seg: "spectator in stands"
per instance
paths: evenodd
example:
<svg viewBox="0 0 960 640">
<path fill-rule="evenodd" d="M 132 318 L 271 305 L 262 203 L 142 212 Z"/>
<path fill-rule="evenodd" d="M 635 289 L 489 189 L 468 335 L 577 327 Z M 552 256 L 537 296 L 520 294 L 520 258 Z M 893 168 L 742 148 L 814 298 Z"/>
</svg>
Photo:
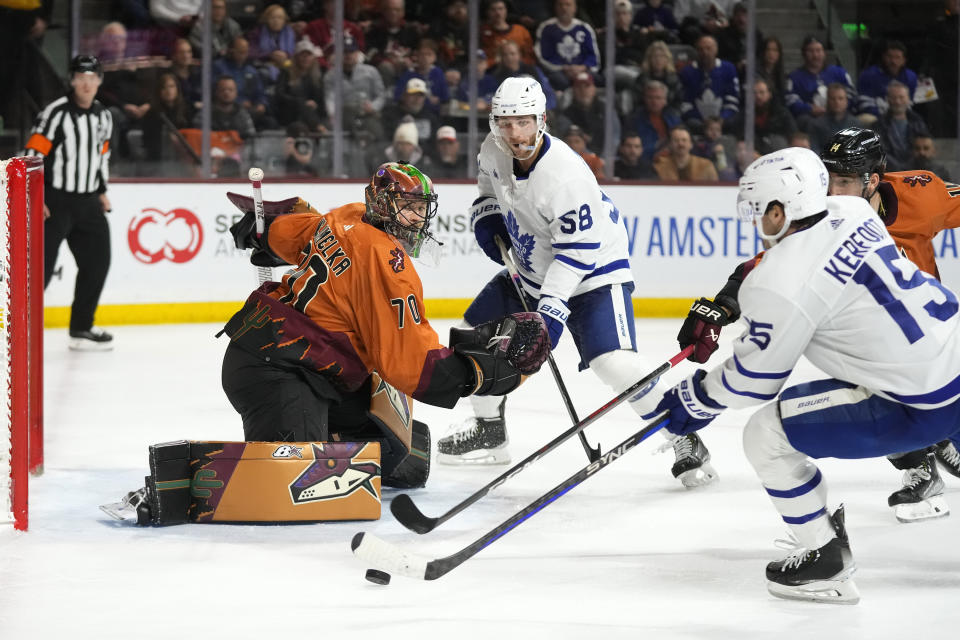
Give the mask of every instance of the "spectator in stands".
<svg viewBox="0 0 960 640">
<path fill-rule="evenodd" d="M 485 13 L 486 19 L 480 27 L 480 46 L 485 51 L 488 62 L 488 67 L 492 67 L 498 62 L 497 58 L 501 44 L 505 41 L 512 41 L 518 45 L 523 64 L 530 66 L 536 65 L 533 39 L 526 27 L 518 23 L 511 24 L 507 19 L 508 15 L 508 7 L 505 0 L 491 0 L 487 3 Z"/>
<path fill-rule="evenodd" d="M 217 77 L 229 74 L 234 80 L 237 88 L 239 102 L 250 114 L 258 129 L 272 128 L 276 126 L 276 121 L 269 109 L 268 99 L 263 77 L 250 62 L 248 41 L 243 37 L 237 37 L 231 42 L 226 56 L 213 64 L 213 75 Z"/>
<path fill-rule="evenodd" d="M 681 107 L 681 114 L 686 125 L 697 131 L 702 130 L 704 117 L 712 115 L 720 115 L 728 126 L 733 121 L 739 111 L 740 99 L 740 90 L 737 72 L 732 63 L 717 58 L 717 42 L 713 36 L 704 35 L 696 40 L 697 59 L 682 69 L 679 75 L 683 88 L 684 98 Z"/>
<path fill-rule="evenodd" d="M 469 24 L 466 0 L 452 0 L 443 6 L 443 16 L 433 21 L 426 35 L 438 43 L 439 64 L 448 71 L 452 69 L 465 72 L 468 57 L 469 37 Z M 455 87 L 459 84 L 459 77 L 452 84 L 448 76 L 448 86 Z"/>
<path fill-rule="evenodd" d="M 694 45 L 699 37 L 704 34 L 715 35 L 729 24 L 728 17 L 736 0 L 675 0 L 673 10 L 675 18 L 680 23 L 680 38 L 685 43 Z"/>
<path fill-rule="evenodd" d="M 583 72 L 573 79 L 571 103 L 563 112 L 570 122 L 581 129 L 586 138 L 586 146 L 592 151 L 600 153 L 604 152 L 606 116 L 604 100 L 598 96 L 592 75 L 587 72 Z M 615 111 L 613 111 L 613 140 L 620 140 L 620 121 Z"/>
<path fill-rule="evenodd" d="M 128 158 L 130 154 L 127 145 L 127 134 L 131 128 L 139 127 L 141 120 L 149 109 L 151 96 L 155 85 L 156 69 L 138 65 L 135 60 L 126 57 L 126 29 L 118 22 L 112 22 L 105 25 L 101 30 L 98 42 L 103 64 L 103 78 L 96 97 L 111 112 L 113 119 L 113 133 L 111 145 L 115 157 Z"/>
<path fill-rule="evenodd" d="M 577 11 L 577 0 L 554 0 L 554 17 L 543 22 L 537 31 L 535 53 L 540 64 L 544 69 L 551 86 L 558 91 L 568 89 L 574 77 L 583 72 L 587 72 L 595 76 L 599 70 L 600 57 L 596 35 L 591 25 L 574 17 Z"/>
<path fill-rule="evenodd" d="M 928 128 L 922 118 L 910 108 L 910 96 L 908 86 L 893 79 L 887 85 L 887 111 L 880 117 L 875 126 L 887 156 L 887 167 L 889 171 L 900 171 L 912 169 L 910 162 L 913 152 L 913 141 L 917 136 L 930 136 Z"/>
<path fill-rule="evenodd" d="M 614 177 L 625 180 L 640 180 L 653 179 L 657 176 L 650 161 L 644 157 L 644 150 L 642 141 L 639 135 L 634 132 L 628 132 L 623 137 L 619 146 L 614 166 Z"/>
<path fill-rule="evenodd" d="M 394 99 L 399 100 L 408 87 L 409 79 L 418 78 L 424 81 L 427 91 L 427 106 L 435 112 L 439 112 L 440 108 L 450 100 L 450 92 L 443 69 L 436 64 L 437 58 L 437 43 L 430 39 L 424 37 L 418 44 L 411 57 L 413 67 L 405 71 L 398 77 L 394 91 Z"/>
<path fill-rule="evenodd" d="M 593 173 L 597 180 L 604 180 L 606 176 L 604 170 L 605 162 L 598 156 L 587 148 L 588 141 L 587 136 L 581 128 L 575 125 L 571 125 L 568 129 L 563 139 L 566 144 L 581 157 Z"/>
<path fill-rule="evenodd" d="M 102 63 L 116 63 L 128 57 L 126 53 L 128 35 L 127 30 L 121 22 L 109 22 L 102 27 L 98 36 L 97 43 L 97 56 Z"/>
<path fill-rule="evenodd" d="M 725 181 L 737 180 L 738 176 L 735 164 L 736 140 L 733 136 L 723 133 L 723 120 L 718 116 L 711 116 L 705 119 L 703 135 L 697 139 L 691 152 L 695 155 L 711 161 L 716 169 L 720 180 Z"/>
<path fill-rule="evenodd" d="M 215 58 L 224 56 L 231 42 L 237 37 L 242 36 L 242 29 L 238 22 L 227 15 L 227 7 L 226 0 L 211 0 L 210 8 L 211 28 L 211 44 L 212 54 Z M 203 20 L 197 20 L 190 29 L 188 39 L 193 48 L 197 51 L 202 50 L 203 36 Z"/>
<path fill-rule="evenodd" d="M 180 93 L 189 104 L 196 110 L 202 106 L 202 85 L 201 72 L 199 66 L 194 63 L 192 48 L 190 43 L 187 39 L 181 38 L 174 41 L 170 57 L 169 71 L 177 78 Z"/>
<path fill-rule="evenodd" d="M 336 30 L 331 28 L 335 18 L 335 0 L 323 0 L 322 9 L 322 15 L 318 18 L 311 20 L 301 27 L 296 23 L 291 25 L 298 36 L 306 36 L 325 53 L 329 60 L 331 50 L 334 46 L 334 34 Z M 343 30 L 345 42 L 349 38 L 354 45 L 361 51 L 365 51 L 365 35 L 361 26 L 356 23 L 344 18 Z"/>
<path fill-rule="evenodd" d="M 487 66 L 486 53 L 482 50 L 477 51 L 477 76 L 478 80 L 477 95 L 477 111 L 482 114 L 488 113 L 492 97 L 499 85 L 492 72 L 499 67 L 494 67 L 488 71 Z M 469 82 L 468 75 L 464 73 L 457 89 L 455 97 L 461 109 L 465 110 L 469 109 Z M 519 68 L 521 64 L 519 49 L 513 42 L 511 45 L 512 53 L 507 57 L 511 57 L 512 63 Z M 555 107 L 556 99 L 551 90 L 547 97 L 548 110 L 551 96 Z M 547 82 L 541 71 L 538 78 L 542 85 Z M 548 87 L 544 86 L 545 95 Z M 533 68 L 535 73 L 540 70 Z"/>
<path fill-rule="evenodd" d="M 644 54 L 652 38 L 639 26 L 633 22 L 633 6 L 629 0 L 617 0 L 614 7 L 615 25 L 615 42 L 614 63 L 616 88 L 620 89 L 632 87 L 636 81 L 644 58 Z M 606 36 L 606 28 L 597 29 L 598 41 L 604 43 Z"/>
<path fill-rule="evenodd" d="M 413 77 L 408 80 L 404 91 L 399 97 L 398 102 L 389 104 L 383 108 L 382 119 L 385 131 L 395 130 L 403 122 L 412 122 L 417 129 L 418 139 L 428 141 L 432 140 L 435 132 L 439 126 L 439 117 L 428 105 L 429 91 L 424 79 Z"/>
<path fill-rule="evenodd" d="M 681 124 L 681 117 L 677 110 L 667 105 L 667 88 L 662 82 L 655 80 L 649 80 L 644 87 L 641 105 L 631 114 L 630 119 L 631 128 L 641 137 L 644 156 L 648 161 L 652 161 L 654 154 L 663 148 L 669 141 L 669 131 Z"/>
<path fill-rule="evenodd" d="M 386 85 L 393 87 L 398 76 L 412 66 L 411 53 L 416 46 L 420 38 L 419 32 L 415 24 L 405 22 L 405 0 L 382 0 L 380 18 L 371 27 L 367 36 L 367 52 L 371 64 L 379 70 Z"/>
<path fill-rule="evenodd" d="M 437 129 L 434 151 L 431 155 L 430 174 L 433 179 L 439 178 L 464 179 L 467 175 L 467 164 L 465 155 L 460 153 L 460 144 L 455 129 L 451 126 L 442 126 Z"/>
<path fill-rule="evenodd" d="M 691 154 L 693 144 L 690 130 L 685 125 L 679 125 L 671 129 L 667 149 L 656 156 L 653 163 L 655 171 L 660 179 L 667 182 L 688 181 L 718 181 L 718 175 L 713 163 L 706 159 L 695 156 Z"/>
<path fill-rule="evenodd" d="M 317 176 L 319 172 L 314 162 L 315 146 L 314 142 L 309 136 L 306 127 L 302 122 L 297 121 L 288 125 L 286 130 L 287 136 L 284 140 L 284 175 L 289 176 Z"/>
<path fill-rule="evenodd" d="M 194 20 L 200 12 L 203 0 L 149 0 L 151 17 L 160 25 L 174 27 L 180 32 L 183 33 L 190 29 Z"/>
<path fill-rule="evenodd" d="M 742 80 L 745 73 L 747 50 L 746 44 L 748 32 L 748 9 L 744 2 L 737 2 L 733 7 L 728 26 L 719 30 L 716 36 L 720 58 L 732 63 L 738 71 L 738 76 Z M 763 37 L 759 29 L 755 29 L 755 43 L 763 43 Z"/>
<path fill-rule="evenodd" d="M 755 147 L 760 154 L 764 155 L 786 147 L 788 138 L 798 128 L 789 110 L 784 106 L 773 100 L 773 95 L 765 80 L 757 78 L 754 84 L 755 116 Z M 731 129 L 739 139 L 744 139 L 745 123 L 744 113 L 739 113 Z"/>
<path fill-rule="evenodd" d="M 282 3 L 289 17 L 291 25 L 298 37 L 302 38 L 305 33 L 308 23 L 319 16 L 324 15 L 326 0 L 282 0 Z M 345 6 L 344 11 L 346 21 L 347 6 Z M 350 5 L 349 1 L 346 5 Z"/>
<path fill-rule="evenodd" d="M 948 171 L 943 163 L 939 162 L 936 157 L 937 153 L 934 140 L 931 136 L 921 134 L 914 137 L 913 144 L 913 155 L 909 163 L 909 168 L 914 169 L 931 171 L 946 182 L 950 182 L 951 178 Z"/>
<path fill-rule="evenodd" d="M 774 99 L 781 103 L 785 103 L 785 83 L 786 79 L 783 67 L 782 45 L 779 39 L 775 37 L 766 37 L 758 47 L 758 61 L 756 69 L 756 75 L 766 80 L 774 95 Z"/>
<path fill-rule="evenodd" d="M 429 161 L 427 161 L 419 144 L 419 138 L 416 125 L 409 120 L 398 124 L 393 134 L 392 143 L 383 150 L 379 156 L 375 156 L 369 164 L 374 167 L 386 162 L 405 162 L 421 167 L 430 167 Z"/>
<path fill-rule="evenodd" d="M 343 128 L 349 131 L 363 143 L 384 140 L 384 130 L 380 116 L 387 97 L 382 77 L 376 68 L 361 61 L 362 55 L 353 39 L 344 36 L 344 45 L 343 74 L 341 78 L 343 113 Z M 335 114 L 335 73 L 332 66 L 330 71 L 325 74 L 323 80 L 327 114 Z"/>
<path fill-rule="evenodd" d="M 261 64 L 266 64 L 276 71 L 270 74 L 275 78 L 294 56 L 297 37 L 291 25 L 285 9 L 280 4 L 271 4 L 265 8 L 261 14 L 257 28 L 250 35 L 251 59 Z M 214 2 L 223 0 L 213 0 Z"/>
<path fill-rule="evenodd" d="M 809 125 L 810 142 L 811 148 L 819 152 L 830 138 L 838 131 L 850 127 L 857 127 L 861 126 L 860 120 L 849 112 L 847 88 L 842 83 L 831 83 L 827 88 L 827 107 L 825 113 L 811 120 Z"/>
<path fill-rule="evenodd" d="M 180 92 L 180 86 L 175 75 L 169 72 L 163 72 L 158 79 L 155 92 L 150 103 L 150 108 L 142 119 L 143 143 L 146 158 L 157 170 L 151 175 L 174 176 L 190 175 L 185 169 L 199 163 L 199 159 L 190 155 L 190 148 L 178 134 L 179 130 L 189 128 L 193 119 L 194 109 Z"/>
<path fill-rule="evenodd" d="M 328 131 L 323 89 L 323 79 L 318 60 L 323 54 L 307 37 L 296 44 L 292 62 L 283 69 L 276 86 L 275 101 L 277 116 L 280 124 L 288 126 L 295 122 L 301 122 L 308 132 L 324 133 Z"/>
<path fill-rule="evenodd" d="M 823 44 L 814 36 L 807 36 L 804 40 L 801 49 L 804 61 L 803 65 L 790 73 L 787 78 L 785 100 L 787 106 L 794 116 L 800 129 L 809 131 L 810 121 L 826 112 L 826 86 L 835 82 L 840 83 L 847 88 L 848 100 L 852 106 L 856 94 L 849 74 L 840 66 L 826 64 L 826 55 Z"/>
<path fill-rule="evenodd" d="M 861 72 L 858 81 L 859 100 L 858 110 L 861 114 L 868 113 L 878 117 L 887 111 L 886 93 L 889 81 L 896 80 L 907 86 L 911 98 L 915 95 L 918 81 L 917 74 L 906 67 L 906 48 L 903 43 L 895 40 L 890 40 L 885 43 L 882 50 L 880 63 L 868 67 Z"/>
<path fill-rule="evenodd" d="M 551 111 L 557 108 L 557 97 L 553 87 L 544 72 L 537 66 L 525 65 L 522 61 L 519 48 L 515 42 L 509 41 L 503 41 L 500 46 L 498 64 L 489 70 L 489 74 L 494 80 L 496 87 L 508 77 L 520 77 L 527 76 L 537 79 L 545 94 L 547 111 Z"/>
<path fill-rule="evenodd" d="M 211 131 L 236 131 L 241 139 L 245 140 L 255 135 L 256 131 L 253 119 L 246 107 L 240 102 L 237 85 L 232 76 L 224 75 L 217 79 L 213 95 L 213 102 L 211 106 Z M 197 128 L 202 126 L 201 118 L 203 112 L 197 112 L 194 117 L 193 125 Z"/>
<path fill-rule="evenodd" d="M 663 83 L 667 90 L 667 105 L 679 111 L 683 98 L 683 87 L 675 68 L 673 56 L 667 44 L 661 41 L 653 41 L 645 51 L 640 73 L 636 81 L 634 92 L 638 97 L 636 103 L 642 100 L 644 88 L 648 81 L 655 80 Z"/>
<path fill-rule="evenodd" d="M 644 33 L 656 39 L 671 43 L 679 42 L 679 25 L 670 6 L 664 5 L 663 0 L 647 0 L 644 4 L 636 13 L 633 19 L 634 23 L 642 29 Z"/>
</svg>

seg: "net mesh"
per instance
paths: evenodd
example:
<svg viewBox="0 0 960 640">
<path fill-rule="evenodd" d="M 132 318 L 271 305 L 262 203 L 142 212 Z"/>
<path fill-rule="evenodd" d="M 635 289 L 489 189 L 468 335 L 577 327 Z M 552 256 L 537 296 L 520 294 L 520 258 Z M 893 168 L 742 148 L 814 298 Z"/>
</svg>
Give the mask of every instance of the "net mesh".
<svg viewBox="0 0 960 640">
<path fill-rule="evenodd" d="M 10 229 L 9 212 L 10 208 L 7 169 L 9 160 L 0 162 L 0 390 L 3 394 L 3 402 L 0 432 L 0 522 L 13 522 L 11 486 L 11 445 L 12 414 L 11 409 L 11 375 L 9 321 L 11 268 L 9 247 Z"/>
</svg>

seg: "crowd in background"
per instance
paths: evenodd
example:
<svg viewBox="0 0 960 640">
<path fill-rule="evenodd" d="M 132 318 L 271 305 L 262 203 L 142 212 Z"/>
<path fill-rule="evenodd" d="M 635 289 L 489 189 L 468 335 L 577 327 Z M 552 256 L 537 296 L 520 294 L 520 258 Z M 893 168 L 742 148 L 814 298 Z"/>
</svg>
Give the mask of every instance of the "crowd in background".
<svg viewBox="0 0 960 640">
<path fill-rule="evenodd" d="M 882 136 L 891 169 L 928 168 L 949 179 L 936 157 L 935 138 L 915 105 L 925 99 L 910 53 L 898 40 L 876 41 L 872 58 L 858 75 L 834 63 L 821 38 L 811 35 L 802 42 L 802 66 L 785 70 L 781 43 L 775 35 L 756 34 L 756 79 L 751 87 L 743 86 L 748 18 L 746 4 L 729 0 L 615 0 L 615 60 L 604 60 L 605 3 L 570 0 L 487 0 L 480 3 L 476 118 L 483 136 L 492 95 L 505 77 L 527 75 L 539 80 L 548 98 L 548 129 L 578 151 L 599 179 L 733 181 L 754 157 L 789 145 L 817 148 L 837 130 L 852 125 L 873 127 Z M 362 177 L 384 161 L 412 161 L 436 178 L 466 178 L 465 134 L 470 115 L 467 80 L 469 26 L 466 0 L 346 0 L 341 85 L 344 130 L 350 140 L 348 174 Z M 274 173 L 301 176 L 330 176 L 329 140 L 334 102 L 334 0 L 284 0 L 247 19 L 229 16 L 227 0 L 211 0 L 213 65 L 211 103 L 214 172 L 221 176 L 240 175 L 255 146 L 257 162 L 270 154 Z M 199 0 L 119 0 L 113 20 L 84 45 L 104 62 L 105 80 L 98 97 L 114 113 L 113 163 L 142 175 L 196 175 L 200 162 L 202 87 L 198 58 L 203 39 Z M 605 66 L 612 61 L 616 86 L 612 130 L 618 153 L 612 167 L 602 160 L 607 124 L 604 118 Z M 744 95 L 749 90 L 755 98 L 754 154 L 744 144 Z M 956 22 L 956 0 L 946 1 L 946 17 Z"/>
</svg>

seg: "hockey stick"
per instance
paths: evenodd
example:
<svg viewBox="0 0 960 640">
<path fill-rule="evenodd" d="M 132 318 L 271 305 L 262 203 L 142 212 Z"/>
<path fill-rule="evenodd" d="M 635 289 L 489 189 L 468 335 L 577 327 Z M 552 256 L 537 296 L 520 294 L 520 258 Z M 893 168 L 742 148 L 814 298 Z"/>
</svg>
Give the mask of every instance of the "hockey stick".
<svg viewBox="0 0 960 640">
<path fill-rule="evenodd" d="M 597 460 L 589 464 L 511 517 L 472 543 L 451 555 L 433 560 L 406 552 L 374 535 L 363 532 L 357 533 L 352 540 L 351 547 L 354 554 L 374 568 L 391 573 L 424 580 L 434 580 L 448 573 L 532 516 L 605 467 L 668 423 L 670 415 L 665 411 L 654 421 L 629 437 Z"/>
<path fill-rule="evenodd" d="M 496 236 L 495 241 L 500 251 L 502 258 L 525 311 L 530 311 L 527 301 L 519 281 L 519 274 L 516 266 L 506 246 L 501 237 Z M 548 357 L 549 366 L 572 422 L 576 424 L 579 420 L 566 387 L 561 376 L 552 353 Z M 595 461 L 599 459 L 601 450 L 599 444 L 594 449 L 590 446 L 582 430 L 577 433 L 590 461 Z"/>
<path fill-rule="evenodd" d="M 693 350 L 692 344 L 679 353 L 582 420 L 503 473 L 495 479 L 440 516 L 432 517 L 423 514 L 408 494 L 399 494 L 391 502 L 390 509 L 397 521 L 407 528 L 419 534 L 426 534 L 478 501 L 512 477 L 518 474 L 541 457 L 546 454 L 632 396 L 691 354 Z"/>
<path fill-rule="evenodd" d="M 256 234 L 259 241 L 265 231 L 264 208 L 261 190 L 264 174 L 261 168 L 251 167 L 248 172 L 248 179 L 252 182 L 255 219 L 256 225 Z M 273 274 L 272 268 L 264 266 L 258 266 L 256 270 L 259 285 L 271 280 Z"/>
</svg>

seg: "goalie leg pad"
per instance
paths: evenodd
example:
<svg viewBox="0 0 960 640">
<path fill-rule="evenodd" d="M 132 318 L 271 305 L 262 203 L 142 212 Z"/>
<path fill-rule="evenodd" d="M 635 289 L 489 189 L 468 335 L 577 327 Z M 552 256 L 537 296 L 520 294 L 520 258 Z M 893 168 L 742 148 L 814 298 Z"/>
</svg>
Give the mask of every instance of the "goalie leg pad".
<svg viewBox="0 0 960 640">
<path fill-rule="evenodd" d="M 428 425 L 413 419 L 411 444 L 408 455 L 388 474 L 384 466 L 383 485 L 394 488 L 403 489 L 421 488 L 425 485 L 429 476 L 431 463 L 431 440 Z"/>
</svg>

